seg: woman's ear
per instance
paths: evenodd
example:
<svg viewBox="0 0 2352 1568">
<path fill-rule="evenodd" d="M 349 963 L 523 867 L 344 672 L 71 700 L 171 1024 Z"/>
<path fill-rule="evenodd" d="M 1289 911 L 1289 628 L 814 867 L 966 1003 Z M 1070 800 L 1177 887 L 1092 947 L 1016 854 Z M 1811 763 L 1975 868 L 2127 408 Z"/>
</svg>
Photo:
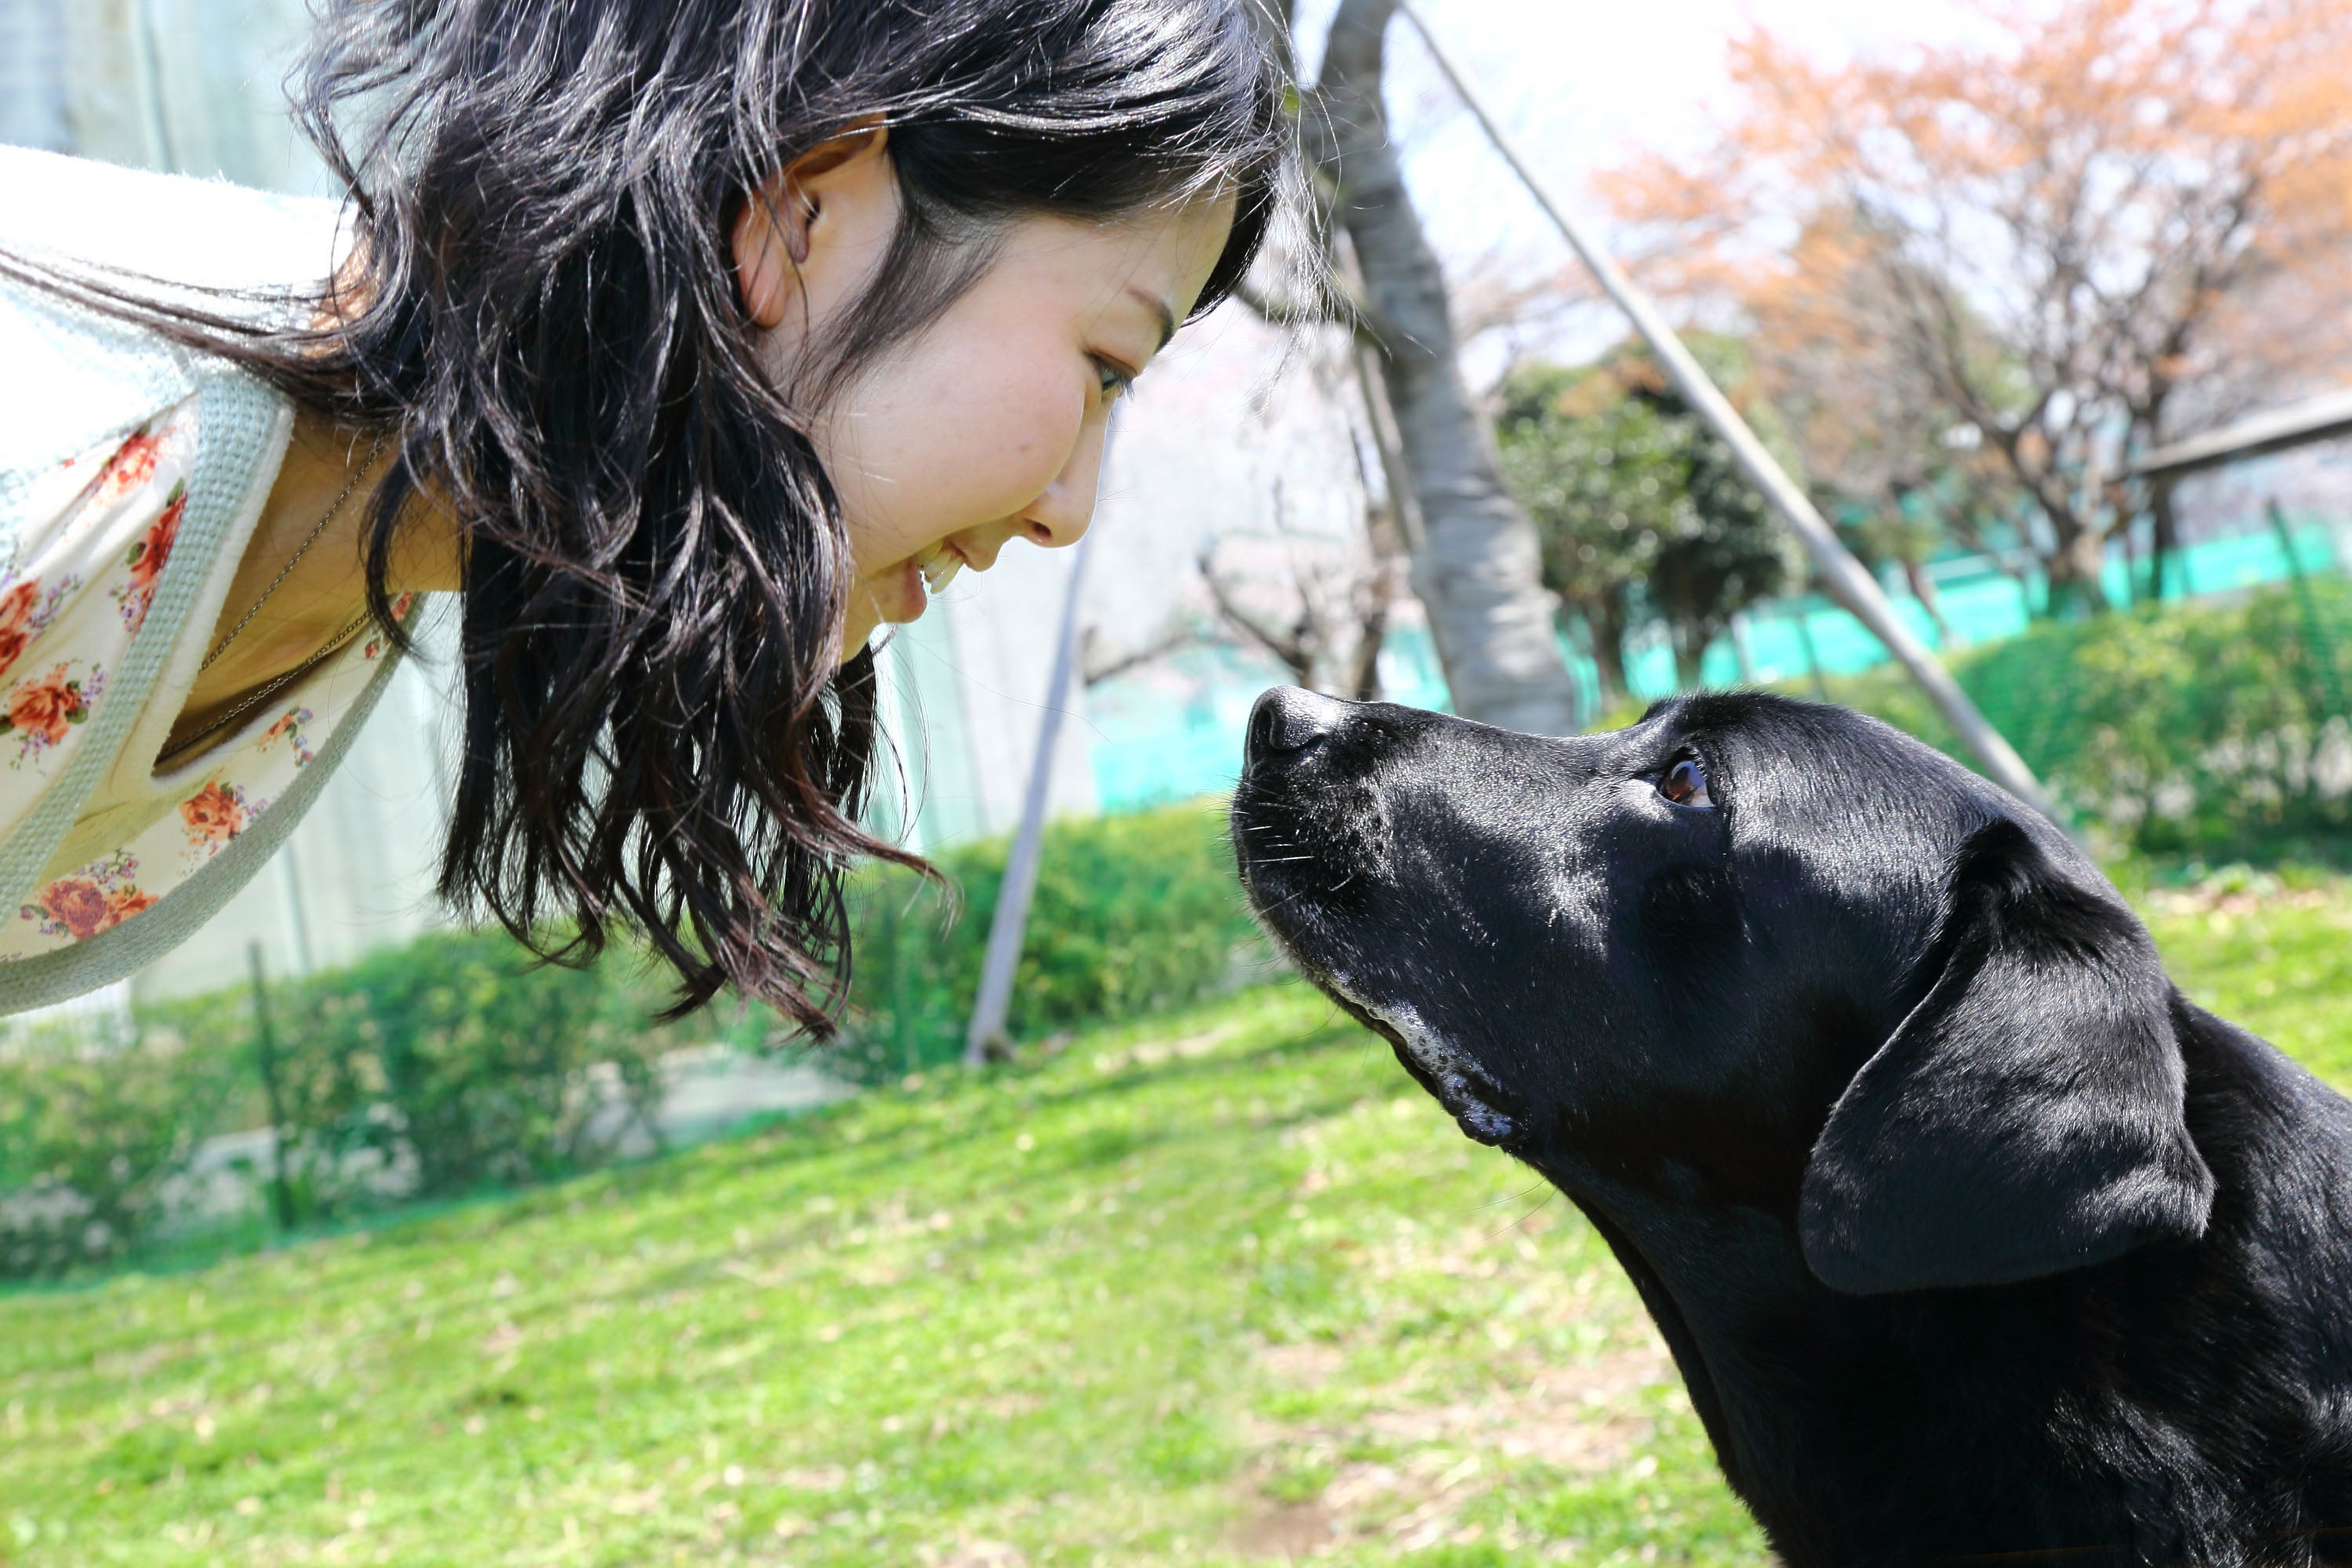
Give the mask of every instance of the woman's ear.
<svg viewBox="0 0 2352 1568">
<path fill-rule="evenodd" d="M 760 329 L 772 330 L 782 324 L 796 298 L 806 310 L 809 298 L 825 291 L 819 284 L 848 262 L 839 240 L 858 238 L 870 225 L 840 221 L 830 215 L 868 214 L 880 202 L 894 205 L 895 174 L 887 156 L 887 131 L 877 119 L 829 141 L 790 163 L 773 177 L 748 192 L 737 214 L 730 237 L 740 300 L 747 315 Z"/>
</svg>

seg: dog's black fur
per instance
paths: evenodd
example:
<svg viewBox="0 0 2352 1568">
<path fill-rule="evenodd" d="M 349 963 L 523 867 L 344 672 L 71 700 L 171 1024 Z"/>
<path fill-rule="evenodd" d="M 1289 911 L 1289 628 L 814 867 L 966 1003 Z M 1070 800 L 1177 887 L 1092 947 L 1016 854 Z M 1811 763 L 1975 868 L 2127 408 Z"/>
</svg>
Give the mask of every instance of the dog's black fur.
<svg viewBox="0 0 2352 1568">
<path fill-rule="evenodd" d="M 1977 1559 L 2076 1565 L 2352 1563 L 2352 1107 L 2262 1040 L 2193 1005 L 2168 982 L 2145 930 L 2087 858 L 2045 820 L 1934 752 L 1864 716 L 1755 695 L 1702 695 L 1663 705 L 1628 731 L 1567 741 L 1517 735 L 1413 710 L 1276 691 L 1259 704 L 1232 823 L 1244 878 L 1259 915 L 1318 984 L 1379 1031 L 1469 1135 L 1525 1160 L 1573 1199 L 1612 1246 L 1669 1344 L 1727 1477 L 1791 1568 Z M 1676 805 L 1661 786 L 1684 758 L 1703 767 L 1713 805 Z"/>
</svg>

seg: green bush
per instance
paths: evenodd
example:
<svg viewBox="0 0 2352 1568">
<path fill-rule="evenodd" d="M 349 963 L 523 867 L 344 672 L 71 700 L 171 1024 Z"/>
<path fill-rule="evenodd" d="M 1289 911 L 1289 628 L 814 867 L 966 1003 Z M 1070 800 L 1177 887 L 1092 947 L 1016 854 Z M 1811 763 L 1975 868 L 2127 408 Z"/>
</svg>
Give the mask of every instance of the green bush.
<svg viewBox="0 0 2352 1568">
<path fill-rule="evenodd" d="M 488 1184 L 539 1181 L 598 1164 L 630 1120 L 653 1131 L 660 1054 L 680 1042 L 648 1021 L 657 999 L 628 953 L 585 970 L 535 963 L 505 934 L 451 931 L 370 954 L 350 969 L 281 988 L 273 997 L 289 1122 L 323 1152 L 403 1151 L 415 1164 L 415 1196 L 441 1196 Z M 622 1117 L 597 1116 L 609 1102 Z"/>
<path fill-rule="evenodd" d="M 147 1239 L 167 1216 L 166 1194 L 236 1091 L 234 1063 L 162 1037 L 122 1039 L 104 1031 L 93 1041 L 53 1028 L 18 1043 L 0 1064 L 0 1278 L 46 1274 L 118 1258 Z"/>
<path fill-rule="evenodd" d="M 1008 1023 L 1014 1038 L 1036 1039 L 1091 1020 L 1148 1012 L 1194 1001 L 1234 985 L 1266 958 L 1235 879 L 1222 803 L 1197 802 L 1130 816 L 1056 822 L 1048 826 Z M 946 890 L 898 872 L 867 874 L 852 889 L 855 965 L 850 1009 L 842 1041 L 818 1054 L 828 1068 L 869 1081 L 952 1059 L 961 1052 L 1010 847 L 1002 840 L 950 850 L 938 858 Z"/>
<path fill-rule="evenodd" d="M 442 932 L 372 954 L 352 967 L 270 986 L 268 1000 L 288 1184 L 295 1218 L 308 1223 L 387 1201 L 442 1197 L 488 1184 L 535 1182 L 595 1166 L 635 1124 L 658 1142 L 659 1057 L 684 1041 L 709 1037 L 709 1019 L 658 1027 L 649 1021 L 667 999 L 637 955 L 620 952 L 587 971 L 537 964 L 503 933 Z M 171 1221 L 172 1188 L 206 1137 L 271 1123 L 251 992 L 238 988 L 144 1008 L 128 1038 L 54 1026 L 14 1045 L 0 1065 L 0 1277 L 40 1276 L 121 1258 Z"/>
<path fill-rule="evenodd" d="M 602 1163 L 633 1121 L 658 1141 L 659 1058 L 675 1047 L 732 1034 L 783 1044 L 754 1017 L 741 1029 L 709 1013 L 667 1026 L 651 1022 L 667 1000 L 661 975 L 637 953 L 617 950 L 588 971 L 538 964 L 502 933 L 441 932 L 371 954 L 349 968 L 271 985 L 267 996 L 289 1190 L 297 1217 L 310 1222 L 388 1200 L 443 1197 L 488 1184 L 538 1182 Z M 0 1063 L 0 1275 L 39 1273 L 119 1258 L 165 1221 L 164 1194 L 205 1137 L 271 1121 L 251 994 L 243 987 L 144 1008 L 130 1041 L 36 1041 Z M 1235 882 L 1220 806 L 1201 803 L 1138 816 L 1049 826 L 1009 1024 L 1016 1037 L 1034 1038 L 1091 1020 L 1174 1006 L 1229 988 L 1261 953 Z M 1000 842 L 950 850 L 940 858 L 944 886 L 897 872 L 866 874 L 852 887 L 855 981 L 842 1039 L 810 1054 L 826 1068 L 871 1082 L 955 1058 L 970 1016 L 1008 847 Z"/>
<path fill-rule="evenodd" d="M 535 1182 L 596 1165 L 632 1121 L 656 1133 L 659 1055 L 681 1043 L 677 1027 L 653 1027 L 650 1016 L 662 1004 L 656 983 L 635 954 L 617 952 L 588 970 L 537 963 L 503 932 L 444 931 L 369 954 L 352 966 L 270 986 L 268 1000 L 278 1086 L 299 1213 L 315 1218 L 371 1200 L 370 1179 L 398 1169 L 404 1196 L 440 1197 L 489 1184 Z M 249 998 L 233 993 L 149 1009 L 142 1026 L 184 1037 L 195 1048 L 246 1064 L 247 1084 L 259 1088 L 258 1032 Z M 245 1106 L 257 1121 L 268 1118 L 250 1089 Z"/>
<path fill-rule="evenodd" d="M 2233 601 L 2149 605 L 2078 622 L 2047 624 L 1952 660 L 1957 679 L 2078 820 L 2102 827 L 2122 846 L 2150 855 L 2235 856 L 2344 839 L 2352 826 L 2352 584 L 2326 579 L 2257 591 Z M 1898 671 L 1885 668 L 1833 686 L 1833 695 L 1966 759 L 1955 737 Z"/>
</svg>

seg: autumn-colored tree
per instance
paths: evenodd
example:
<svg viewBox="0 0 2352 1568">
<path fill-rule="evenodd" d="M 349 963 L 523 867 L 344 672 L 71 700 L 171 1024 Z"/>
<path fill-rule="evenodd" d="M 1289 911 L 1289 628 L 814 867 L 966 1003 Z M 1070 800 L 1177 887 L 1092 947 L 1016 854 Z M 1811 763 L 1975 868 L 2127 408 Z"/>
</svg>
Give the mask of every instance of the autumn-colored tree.
<svg viewBox="0 0 2352 1568">
<path fill-rule="evenodd" d="M 1888 237 L 1858 214 L 1821 214 L 1799 234 L 1783 271 L 1754 297 L 1752 349 L 1759 374 L 1801 459 L 1813 498 L 1852 551 L 1874 570 L 1896 569 L 1947 637 L 1949 634 L 1927 566 L 1952 541 L 2022 573 L 2018 555 L 2021 488 L 1973 424 L 1944 395 L 1930 365 L 1905 351 L 1904 297 L 1895 286 L 1906 266 Z M 2000 353 L 1971 310 L 1962 312 L 1959 327 L 1970 353 L 1993 363 Z"/>
<path fill-rule="evenodd" d="M 1640 159 L 1603 182 L 1621 216 L 1659 227 L 1652 282 L 1691 298 L 1730 299 L 1748 314 L 1773 396 L 1794 408 L 1806 444 L 1842 427 L 1867 447 L 1916 458 L 1927 440 L 1958 452 L 1973 440 L 2040 515 L 2029 535 L 2057 598 L 2099 607 L 2105 543 L 2131 509 L 2118 477 L 2133 454 L 2345 363 L 2352 339 L 2352 0 L 2081 0 L 2034 8 L 1983 0 L 1985 27 L 1964 42 L 1829 66 L 1759 29 L 1732 50 L 1733 110 L 1714 149 L 1694 161 Z M 2294 300 L 2305 330 L 2277 331 L 2281 300 Z"/>
</svg>

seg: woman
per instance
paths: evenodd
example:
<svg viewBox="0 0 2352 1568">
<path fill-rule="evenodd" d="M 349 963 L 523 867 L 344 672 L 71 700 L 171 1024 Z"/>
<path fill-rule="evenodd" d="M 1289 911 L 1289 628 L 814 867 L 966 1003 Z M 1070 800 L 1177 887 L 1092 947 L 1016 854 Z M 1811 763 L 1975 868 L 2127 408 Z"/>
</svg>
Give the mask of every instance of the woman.
<svg viewBox="0 0 2352 1568">
<path fill-rule="evenodd" d="M 308 803 L 380 685 L 418 592 L 462 595 L 463 741 L 440 891 L 577 957 L 598 952 L 614 922 L 642 931 L 678 973 L 681 1008 L 730 985 L 821 1031 L 847 959 L 839 877 L 858 855 L 905 858 L 856 822 L 876 745 L 872 633 L 1009 544 L 1066 545 L 1087 526 L 1109 409 L 1176 328 L 1232 291 L 1261 244 L 1286 156 L 1282 81 L 1244 0 L 335 0 L 305 71 L 301 121 L 351 195 L 343 265 L 300 300 L 170 289 L 172 247 L 75 266 L 71 241 L 0 255 L 0 529 L 15 553 L 0 589 L 0 1006 L 21 1007 L 91 988 L 156 955 L 235 891 Z"/>
</svg>

